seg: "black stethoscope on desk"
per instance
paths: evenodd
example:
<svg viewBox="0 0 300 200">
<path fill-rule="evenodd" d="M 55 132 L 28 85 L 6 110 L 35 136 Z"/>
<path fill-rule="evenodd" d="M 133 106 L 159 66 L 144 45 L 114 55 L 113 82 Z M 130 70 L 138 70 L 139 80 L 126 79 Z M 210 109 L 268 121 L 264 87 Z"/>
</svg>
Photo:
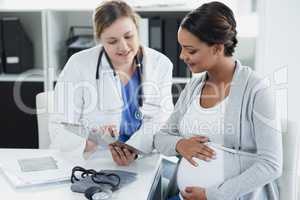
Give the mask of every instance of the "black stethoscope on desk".
<svg viewBox="0 0 300 200">
<path fill-rule="evenodd" d="M 101 65 L 101 61 L 104 53 L 104 55 L 105 55 L 110 67 L 111 68 L 113 72 L 113 76 L 116 77 L 117 75 L 117 74 L 113 65 L 107 53 L 103 47 L 102 48 L 100 51 L 97 62 L 96 70 L 96 74 L 95 76 L 97 84 L 97 87 L 99 87 L 99 73 Z M 142 82 L 143 65 L 142 61 L 143 57 L 142 53 L 139 55 L 135 55 L 135 57 L 134 58 L 137 69 L 140 82 Z M 143 105 L 143 95 L 144 95 L 143 91 L 143 87 L 139 87 L 138 94 L 138 103 L 139 107 L 142 107 Z M 142 114 L 139 110 L 134 114 L 136 119 L 141 119 L 143 118 Z M 98 105 L 99 103 L 99 96 L 100 98 L 99 92 L 99 88 L 97 88 L 97 93 Z"/>
<path fill-rule="evenodd" d="M 85 197 L 90 200 L 107 200 L 111 198 L 112 194 L 112 192 L 118 189 L 119 189 L 120 185 L 121 179 L 119 175 L 115 173 L 108 173 L 100 171 L 98 172 L 92 169 L 84 169 L 83 167 L 77 166 L 72 169 L 71 179 L 71 183 L 73 184 L 89 176 L 90 177 L 92 182 L 97 184 L 87 188 L 84 192 Z M 105 185 L 107 186 L 109 187 L 105 187 Z"/>
</svg>

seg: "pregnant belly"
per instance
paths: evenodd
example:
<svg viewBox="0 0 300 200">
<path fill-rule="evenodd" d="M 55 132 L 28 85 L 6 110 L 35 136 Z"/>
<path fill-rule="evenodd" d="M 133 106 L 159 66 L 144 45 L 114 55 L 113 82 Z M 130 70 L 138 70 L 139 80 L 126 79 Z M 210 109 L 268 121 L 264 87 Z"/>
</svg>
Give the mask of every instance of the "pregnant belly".
<svg viewBox="0 0 300 200">
<path fill-rule="evenodd" d="M 183 157 L 179 165 L 177 173 L 177 184 L 180 191 L 184 191 L 186 187 L 191 186 L 193 186 L 205 188 L 216 185 L 220 184 L 224 181 L 225 177 L 224 170 L 224 151 L 213 147 L 211 147 L 216 153 L 216 159 L 214 159 L 210 161 L 204 161 L 196 158 L 192 158 L 198 163 L 198 166 L 196 167 L 191 164 L 184 158 Z"/>
</svg>

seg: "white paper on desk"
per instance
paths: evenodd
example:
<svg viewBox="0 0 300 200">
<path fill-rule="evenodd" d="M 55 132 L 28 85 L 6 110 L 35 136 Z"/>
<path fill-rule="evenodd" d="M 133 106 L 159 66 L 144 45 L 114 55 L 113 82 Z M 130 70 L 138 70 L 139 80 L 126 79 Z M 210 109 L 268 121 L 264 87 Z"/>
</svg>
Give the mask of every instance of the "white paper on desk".
<svg viewBox="0 0 300 200">
<path fill-rule="evenodd" d="M 70 176 L 72 168 L 72 164 L 65 160 L 60 156 L 56 153 L 45 156 L 36 156 L 20 158 L 16 158 L 2 162 L 1 168 L 3 173 L 12 185 L 17 188 L 36 185 L 43 184 L 65 181 L 70 180 Z M 42 158 L 45 157 L 52 157 L 55 161 L 58 169 L 49 169 L 37 171 L 31 171 L 23 172 L 19 161 L 23 159 L 35 159 Z"/>
</svg>

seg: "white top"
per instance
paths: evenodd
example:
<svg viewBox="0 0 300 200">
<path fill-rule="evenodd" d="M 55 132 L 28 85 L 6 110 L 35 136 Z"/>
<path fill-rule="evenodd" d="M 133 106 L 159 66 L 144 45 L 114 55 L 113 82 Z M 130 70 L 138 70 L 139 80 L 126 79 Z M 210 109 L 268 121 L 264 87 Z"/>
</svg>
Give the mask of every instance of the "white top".
<svg viewBox="0 0 300 200">
<path fill-rule="evenodd" d="M 224 121 L 224 117 L 225 109 L 227 101 L 227 97 L 221 102 L 210 108 L 205 108 L 201 106 L 199 102 L 200 96 L 198 95 L 194 100 L 183 117 L 182 122 L 181 120 L 179 130 L 186 138 L 196 135 L 204 135 L 209 137 L 212 142 L 219 143 L 222 138 L 223 140 Z"/>
<path fill-rule="evenodd" d="M 222 144 L 221 140 L 223 140 L 224 118 L 225 109 L 227 101 L 227 97 L 221 102 L 210 108 L 205 108 L 200 105 L 199 100 L 199 96 L 197 96 L 188 109 L 183 118 L 180 124 L 180 132 L 188 138 L 195 135 L 204 135 L 208 137 L 212 142 Z M 177 183 L 180 190 L 184 191 L 185 187 L 190 186 L 199 186 L 205 188 L 212 186 L 218 183 L 222 183 L 224 179 L 224 172 L 222 167 L 224 163 L 223 157 L 224 151 L 219 149 L 215 147 L 209 146 L 214 149 L 217 155 L 217 159 L 208 162 L 194 158 L 194 160 L 198 163 L 198 167 L 192 166 L 187 160 L 183 158 L 180 163 L 178 168 L 177 175 Z"/>
</svg>

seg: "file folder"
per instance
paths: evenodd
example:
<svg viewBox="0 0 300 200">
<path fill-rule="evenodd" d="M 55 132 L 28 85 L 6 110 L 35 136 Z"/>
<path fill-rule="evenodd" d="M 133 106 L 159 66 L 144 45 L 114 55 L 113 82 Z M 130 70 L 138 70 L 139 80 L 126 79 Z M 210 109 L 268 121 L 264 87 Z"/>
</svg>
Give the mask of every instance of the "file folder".
<svg viewBox="0 0 300 200">
<path fill-rule="evenodd" d="M 192 75 L 192 74 L 183 60 L 182 61 L 179 57 L 181 51 L 181 47 L 179 45 L 178 50 L 179 54 L 178 55 L 179 60 L 178 61 L 178 66 L 177 77 L 191 77 Z M 178 28 L 179 28 L 181 21 L 182 20 L 178 20 Z"/>
<path fill-rule="evenodd" d="M 3 31 L 2 26 L 2 22 L 0 19 L 0 74 L 3 73 L 4 67 L 4 57 L 3 44 L 2 29 Z"/>
<path fill-rule="evenodd" d="M 67 56 L 68 58 L 72 56 L 74 54 L 82 50 L 90 48 L 96 45 L 93 34 L 93 28 L 89 26 L 72 26 L 69 31 L 69 36 L 66 42 L 67 48 Z M 80 33 L 80 30 L 87 33 Z"/>
<path fill-rule="evenodd" d="M 173 64 L 173 76 L 176 77 L 178 73 L 179 49 L 179 45 L 177 41 L 177 32 L 178 28 L 177 19 L 175 18 L 166 18 L 164 22 L 164 27 L 165 31 L 164 32 L 164 54 L 170 59 Z"/>
<path fill-rule="evenodd" d="M 150 19 L 149 20 L 149 47 L 161 52 L 163 52 L 162 33 L 163 33 L 162 29 L 163 25 L 163 21 L 159 18 L 152 18 Z"/>
<path fill-rule="evenodd" d="M 21 73 L 33 67 L 33 47 L 32 43 L 23 28 L 19 18 L 15 17 L 3 17 L 2 20 L 3 46 L 5 53 L 5 73 Z"/>
</svg>

